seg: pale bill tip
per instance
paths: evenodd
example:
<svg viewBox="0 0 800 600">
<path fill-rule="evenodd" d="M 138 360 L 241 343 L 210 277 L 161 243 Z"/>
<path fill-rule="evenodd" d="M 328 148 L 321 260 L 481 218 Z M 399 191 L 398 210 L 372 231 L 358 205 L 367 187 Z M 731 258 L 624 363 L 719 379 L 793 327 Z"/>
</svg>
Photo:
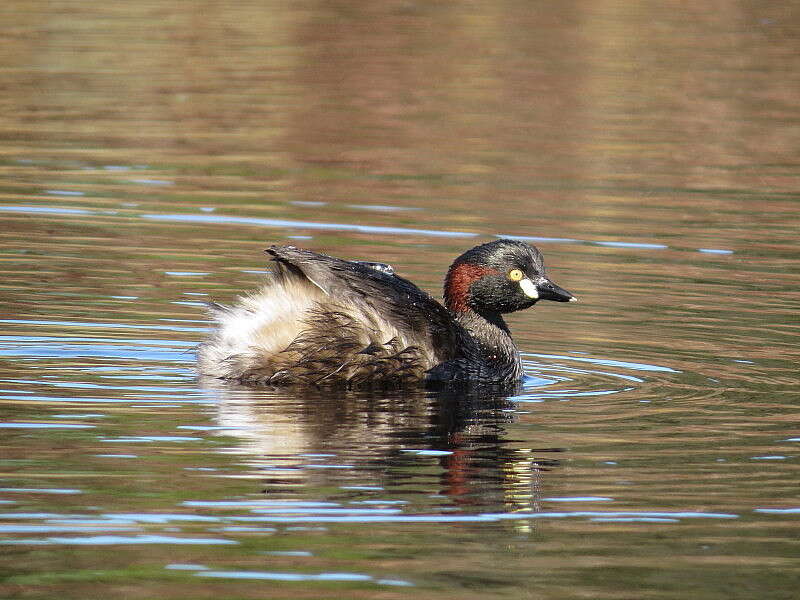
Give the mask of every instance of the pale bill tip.
<svg viewBox="0 0 800 600">
<path fill-rule="evenodd" d="M 577 302 L 578 300 L 578 298 L 574 296 L 572 296 L 569 300 L 569 302 Z"/>
</svg>

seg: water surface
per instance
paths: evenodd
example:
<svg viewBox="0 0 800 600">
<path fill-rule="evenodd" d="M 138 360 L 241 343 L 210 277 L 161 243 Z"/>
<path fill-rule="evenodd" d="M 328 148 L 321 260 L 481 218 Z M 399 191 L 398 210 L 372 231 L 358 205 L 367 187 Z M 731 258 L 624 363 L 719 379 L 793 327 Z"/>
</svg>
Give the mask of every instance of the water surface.
<svg viewBox="0 0 800 600">
<path fill-rule="evenodd" d="M 51 2 L 45 7 L 7 0 L 0 9 L 6 41 L 0 52 L 4 88 L 0 133 L 0 586 L 4 598 L 96 597 L 237 598 L 793 598 L 800 583 L 798 535 L 798 217 L 798 12 L 793 3 L 735 2 L 720 10 L 671 2 L 648 6 L 623 2 L 477 5 L 388 2 L 202 4 Z M 540 246 L 554 280 L 580 297 L 580 304 L 543 304 L 508 319 L 526 361 L 526 386 L 514 397 L 474 394 L 289 392 L 232 386 L 197 379 L 193 352 L 210 329 L 201 302 L 230 300 L 259 284 L 268 266 L 263 248 L 288 242 L 348 258 L 380 260 L 438 297 L 442 275 L 457 253 L 498 236 L 512 236 Z"/>
</svg>

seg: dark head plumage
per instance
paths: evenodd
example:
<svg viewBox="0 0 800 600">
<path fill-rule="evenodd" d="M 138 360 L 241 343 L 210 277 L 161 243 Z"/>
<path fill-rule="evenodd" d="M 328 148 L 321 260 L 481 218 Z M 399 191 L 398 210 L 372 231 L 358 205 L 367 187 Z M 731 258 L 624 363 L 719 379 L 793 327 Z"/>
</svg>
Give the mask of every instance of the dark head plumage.
<svg viewBox="0 0 800 600">
<path fill-rule="evenodd" d="M 456 313 L 471 309 L 482 315 L 509 313 L 531 307 L 540 299 L 560 301 L 575 301 L 574 296 L 554 284 L 546 277 L 543 257 L 537 248 L 516 240 L 501 239 L 472 248 L 457 258 L 451 266 L 445 280 L 444 295 L 446 306 Z"/>
</svg>

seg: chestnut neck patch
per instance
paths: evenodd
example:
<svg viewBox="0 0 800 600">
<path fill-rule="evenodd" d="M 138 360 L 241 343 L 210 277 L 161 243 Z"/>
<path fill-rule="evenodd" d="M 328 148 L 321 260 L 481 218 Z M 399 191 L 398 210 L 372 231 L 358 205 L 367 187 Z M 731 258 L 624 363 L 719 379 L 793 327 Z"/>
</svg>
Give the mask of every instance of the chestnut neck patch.
<svg viewBox="0 0 800 600">
<path fill-rule="evenodd" d="M 448 272 L 445 282 L 444 291 L 444 298 L 446 307 L 453 312 L 464 312 L 469 310 L 468 303 L 470 286 L 476 281 L 489 274 L 499 274 L 499 271 L 491 268 L 470 263 L 465 262 L 453 265 Z"/>
</svg>

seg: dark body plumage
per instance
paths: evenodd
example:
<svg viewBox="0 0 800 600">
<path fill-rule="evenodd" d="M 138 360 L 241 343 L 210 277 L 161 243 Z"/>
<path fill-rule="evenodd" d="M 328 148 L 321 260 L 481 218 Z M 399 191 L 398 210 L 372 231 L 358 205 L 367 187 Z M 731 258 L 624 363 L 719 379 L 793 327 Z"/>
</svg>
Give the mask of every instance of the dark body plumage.
<svg viewBox="0 0 800 600">
<path fill-rule="evenodd" d="M 198 364 L 203 375 L 247 383 L 278 385 L 371 387 L 396 387 L 423 383 L 474 382 L 510 383 L 522 377 L 521 359 L 501 314 L 531 307 L 540 297 L 560 301 L 574 300 L 572 295 L 546 280 L 540 252 L 527 244 L 510 240 L 499 240 L 473 248 L 459 257 L 451 266 L 445 282 L 445 307 L 407 280 L 394 274 L 388 265 L 348 261 L 290 246 L 268 248 L 277 266 L 265 287 L 231 307 L 212 304 L 211 311 L 219 325 L 212 337 L 198 348 Z"/>
</svg>

